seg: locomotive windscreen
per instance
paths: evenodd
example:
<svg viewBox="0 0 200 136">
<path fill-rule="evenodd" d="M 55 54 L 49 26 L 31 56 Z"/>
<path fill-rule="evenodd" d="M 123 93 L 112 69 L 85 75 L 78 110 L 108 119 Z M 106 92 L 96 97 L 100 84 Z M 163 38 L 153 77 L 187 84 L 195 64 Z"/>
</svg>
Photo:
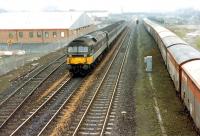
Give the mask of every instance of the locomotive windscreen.
<svg viewBox="0 0 200 136">
<path fill-rule="evenodd" d="M 68 52 L 70 53 L 83 52 L 88 52 L 88 47 L 80 46 L 76 46 L 72 47 L 68 47 Z"/>
</svg>

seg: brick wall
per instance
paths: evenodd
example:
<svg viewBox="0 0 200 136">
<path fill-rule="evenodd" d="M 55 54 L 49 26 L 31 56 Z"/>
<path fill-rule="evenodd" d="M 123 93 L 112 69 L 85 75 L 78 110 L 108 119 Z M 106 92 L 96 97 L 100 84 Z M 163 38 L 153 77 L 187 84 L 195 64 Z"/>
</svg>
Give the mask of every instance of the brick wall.
<svg viewBox="0 0 200 136">
<path fill-rule="evenodd" d="M 41 29 L 35 30 L 31 29 L 27 30 L 28 29 L 24 30 L 0 30 L 0 43 L 6 43 L 10 42 L 15 43 L 46 43 L 53 42 L 57 40 L 67 39 L 67 38 L 71 37 L 76 36 L 81 33 L 82 34 L 90 32 L 94 30 L 96 26 L 92 25 L 90 26 L 89 26 L 73 30 L 63 29 L 57 29 L 39 30 Z"/>
</svg>

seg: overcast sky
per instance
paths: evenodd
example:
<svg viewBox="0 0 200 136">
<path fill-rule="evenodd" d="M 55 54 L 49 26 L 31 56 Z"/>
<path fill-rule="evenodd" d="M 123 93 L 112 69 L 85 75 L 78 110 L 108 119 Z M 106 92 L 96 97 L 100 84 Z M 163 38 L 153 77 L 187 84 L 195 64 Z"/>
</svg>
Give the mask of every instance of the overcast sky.
<svg viewBox="0 0 200 136">
<path fill-rule="evenodd" d="M 0 8 L 2 9 L 14 11 L 26 10 L 31 11 L 39 11 L 52 9 L 59 10 L 67 10 L 71 9 L 82 10 L 107 10 L 111 12 L 122 12 L 120 11 L 127 12 L 136 12 L 141 11 L 154 12 L 158 12 L 173 11 L 177 9 L 184 8 L 192 8 L 199 9 L 200 11 L 200 0 L 97 0 L 46 0 L 0 0 Z"/>
</svg>

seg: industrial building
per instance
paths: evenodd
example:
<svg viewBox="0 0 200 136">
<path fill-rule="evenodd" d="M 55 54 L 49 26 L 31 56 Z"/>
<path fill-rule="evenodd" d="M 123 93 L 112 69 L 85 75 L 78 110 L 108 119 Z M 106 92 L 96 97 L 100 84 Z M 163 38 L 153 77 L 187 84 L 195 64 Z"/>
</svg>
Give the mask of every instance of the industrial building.
<svg viewBox="0 0 200 136">
<path fill-rule="evenodd" d="M 10 44 L 15 43 L 48 43 L 53 42 L 57 40 L 61 40 L 78 34 L 85 33 L 89 32 L 94 29 L 94 23 L 92 19 L 84 12 L 68 11 L 70 12 L 15 12 L 1 13 L 0 16 L 0 43 L 6 43 Z"/>
</svg>

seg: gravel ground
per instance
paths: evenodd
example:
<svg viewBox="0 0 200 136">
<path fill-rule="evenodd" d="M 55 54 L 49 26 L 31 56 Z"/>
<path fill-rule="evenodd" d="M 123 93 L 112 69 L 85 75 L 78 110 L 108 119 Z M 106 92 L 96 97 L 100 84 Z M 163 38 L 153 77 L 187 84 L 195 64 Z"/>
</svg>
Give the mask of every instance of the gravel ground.
<svg viewBox="0 0 200 136">
<path fill-rule="evenodd" d="M 148 34 L 144 29 L 143 25 L 140 25 L 137 32 L 138 34 L 138 39 L 136 44 L 138 49 L 138 62 L 139 64 L 136 70 L 138 74 L 135 86 L 135 91 L 136 117 L 135 115 L 136 121 L 136 135 L 141 136 L 161 136 L 159 135 L 167 136 L 165 135 L 172 136 L 193 136 L 197 135 L 195 131 L 192 126 L 193 126 L 193 122 L 189 119 L 187 114 L 184 111 L 184 106 L 176 95 L 174 86 L 165 66 L 158 49 L 153 39 Z M 153 72 L 148 74 L 144 70 L 144 57 L 149 55 L 153 57 Z"/>
<path fill-rule="evenodd" d="M 122 73 L 118 87 L 118 91 L 120 91 L 120 96 L 119 101 L 117 107 L 118 107 L 117 112 L 115 124 L 115 126 L 112 132 L 112 135 L 115 136 L 122 135 L 120 136 L 125 136 L 134 135 L 135 133 L 135 99 L 134 89 L 133 88 L 136 80 L 137 74 L 135 68 L 136 70 L 137 64 L 137 46 L 134 44 L 133 43 L 136 43 L 137 39 L 137 27 L 133 25 L 132 24 L 131 29 L 132 32 L 130 42 L 131 44 L 128 53 L 127 61 L 125 62 L 125 66 Z M 123 116 L 122 112 L 126 112 L 125 116 L 124 114 Z"/>
</svg>

